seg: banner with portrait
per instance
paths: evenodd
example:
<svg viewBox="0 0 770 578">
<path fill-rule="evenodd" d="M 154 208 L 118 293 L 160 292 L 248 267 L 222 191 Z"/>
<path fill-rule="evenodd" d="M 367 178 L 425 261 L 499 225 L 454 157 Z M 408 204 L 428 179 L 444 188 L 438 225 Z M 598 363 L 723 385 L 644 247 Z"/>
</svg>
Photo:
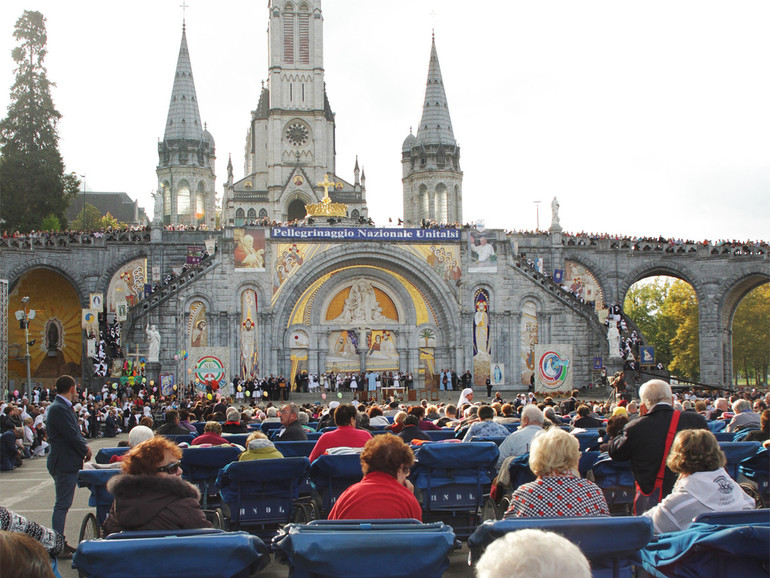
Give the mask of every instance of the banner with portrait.
<svg viewBox="0 0 770 578">
<path fill-rule="evenodd" d="M 265 231 L 262 229 L 246 229 L 236 228 L 233 233 L 234 237 L 234 269 L 237 271 L 265 271 Z"/>
<path fill-rule="evenodd" d="M 535 349 L 536 366 L 535 371 L 535 393 L 544 395 L 567 394 L 573 389 L 573 367 L 572 345 L 562 344 L 536 344 Z"/>
</svg>

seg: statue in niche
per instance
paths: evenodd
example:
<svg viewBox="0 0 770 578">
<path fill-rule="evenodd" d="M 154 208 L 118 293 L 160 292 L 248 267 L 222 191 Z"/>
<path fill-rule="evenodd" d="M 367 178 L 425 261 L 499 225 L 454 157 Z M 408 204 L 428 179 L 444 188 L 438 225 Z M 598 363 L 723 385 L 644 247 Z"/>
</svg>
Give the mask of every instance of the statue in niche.
<svg viewBox="0 0 770 578">
<path fill-rule="evenodd" d="M 609 326 L 607 335 L 607 339 L 609 348 L 609 358 L 620 358 L 620 334 L 615 320 L 609 318 Z"/>
<path fill-rule="evenodd" d="M 345 301 L 342 313 L 335 321 L 346 323 L 379 321 L 384 318 L 382 314 L 382 309 L 377 300 L 374 288 L 370 282 L 364 279 L 359 279 L 354 282 L 350 288 L 348 297 Z"/>
<path fill-rule="evenodd" d="M 476 347 L 477 348 L 476 355 L 481 358 L 488 358 L 490 353 L 489 334 L 489 318 L 487 310 L 487 303 L 483 300 L 479 300 L 476 305 L 476 312 L 474 316 Z"/>
<path fill-rule="evenodd" d="M 162 193 L 160 190 L 152 191 L 152 195 L 154 202 L 154 213 L 153 222 L 160 223 L 162 222 L 162 214 L 163 204 Z"/>
</svg>

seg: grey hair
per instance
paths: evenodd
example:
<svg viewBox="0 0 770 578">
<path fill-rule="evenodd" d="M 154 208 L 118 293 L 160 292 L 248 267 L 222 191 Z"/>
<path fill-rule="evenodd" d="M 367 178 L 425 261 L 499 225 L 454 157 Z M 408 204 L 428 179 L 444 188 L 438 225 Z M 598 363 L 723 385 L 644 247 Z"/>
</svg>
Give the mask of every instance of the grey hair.
<svg viewBox="0 0 770 578">
<path fill-rule="evenodd" d="M 740 413 L 752 409 L 751 403 L 747 400 L 743 399 L 740 399 L 733 402 L 732 407 L 734 413 Z"/>
<path fill-rule="evenodd" d="M 529 423 L 536 423 L 542 425 L 544 422 L 544 414 L 537 406 L 533 404 L 529 404 L 523 408 L 521 415 L 521 420 L 527 419 Z"/>
<path fill-rule="evenodd" d="M 653 379 L 643 384 L 640 389 L 639 393 L 641 400 L 645 405 L 649 409 L 658 403 L 663 402 L 673 404 L 673 395 L 670 385 L 665 381 L 658 379 Z"/>
</svg>

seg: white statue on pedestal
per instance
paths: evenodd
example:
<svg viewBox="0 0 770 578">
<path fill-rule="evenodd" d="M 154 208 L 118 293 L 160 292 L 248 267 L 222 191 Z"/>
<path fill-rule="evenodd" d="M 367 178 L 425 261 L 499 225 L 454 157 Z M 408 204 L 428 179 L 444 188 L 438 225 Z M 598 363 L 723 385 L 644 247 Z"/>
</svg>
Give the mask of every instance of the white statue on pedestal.
<svg viewBox="0 0 770 578">
<path fill-rule="evenodd" d="M 554 197 L 551 204 L 552 212 L 552 227 L 557 226 L 560 224 L 558 212 L 560 206 L 556 197 Z"/>
<path fill-rule="evenodd" d="M 160 190 L 156 190 L 158 191 L 153 191 L 152 195 L 154 202 L 154 212 L 153 223 L 161 223 L 163 219 L 162 214 L 163 204 L 162 194 Z"/>
<path fill-rule="evenodd" d="M 615 320 L 609 318 L 609 326 L 607 334 L 607 339 L 609 347 L 609 358 L 621 358 L 620 349 L 620 334 Z"/>
<path fill-rule="evenodd" d="M 147 361 L 152 362 L 158 362 L 160 349 L 161 337 L 156 325 L 149 326 L 149 323 L 145 330 L 149 344 Z"/>
</svg>

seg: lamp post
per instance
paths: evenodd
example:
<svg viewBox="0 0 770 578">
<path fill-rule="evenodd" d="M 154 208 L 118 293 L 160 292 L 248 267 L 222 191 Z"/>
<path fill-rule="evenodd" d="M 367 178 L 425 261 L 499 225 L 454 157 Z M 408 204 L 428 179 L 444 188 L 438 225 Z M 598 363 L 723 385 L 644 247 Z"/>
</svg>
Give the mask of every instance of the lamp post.
<svg viewBox="0 0 770 578">
<path fill-rule="evenodd" d="M 84 174 L 82 175 L 78 175 L 83 178 L 83 199 L 82 220 L 82 228 L 85 232 L 85 220 L 86 198 L 86 175 Z"/>
<path fill-rule="evenodd" d="M 533 201 L 533 202 L 536 206 L 536 231 L 539 231 L 539 205 L 542 201 Z"/>
<path fill-rule="evenodd" d="M 15 312 L 16 319 L 20 322 L 20 328 L 25 329 L 25 340 L 26 352 L 25 356 L 26 370 L 26 395 L 27 399 L 32 399 L 31 366 L 30 345 L 34 344 L 36 340 L 29 341 L 29 322 L 34 319 L 37 311 L 28 309 L 29 297 L 25 296 L 21 300 L 24 305 L 24 310 L 19 310 Z"/>
</svg>

